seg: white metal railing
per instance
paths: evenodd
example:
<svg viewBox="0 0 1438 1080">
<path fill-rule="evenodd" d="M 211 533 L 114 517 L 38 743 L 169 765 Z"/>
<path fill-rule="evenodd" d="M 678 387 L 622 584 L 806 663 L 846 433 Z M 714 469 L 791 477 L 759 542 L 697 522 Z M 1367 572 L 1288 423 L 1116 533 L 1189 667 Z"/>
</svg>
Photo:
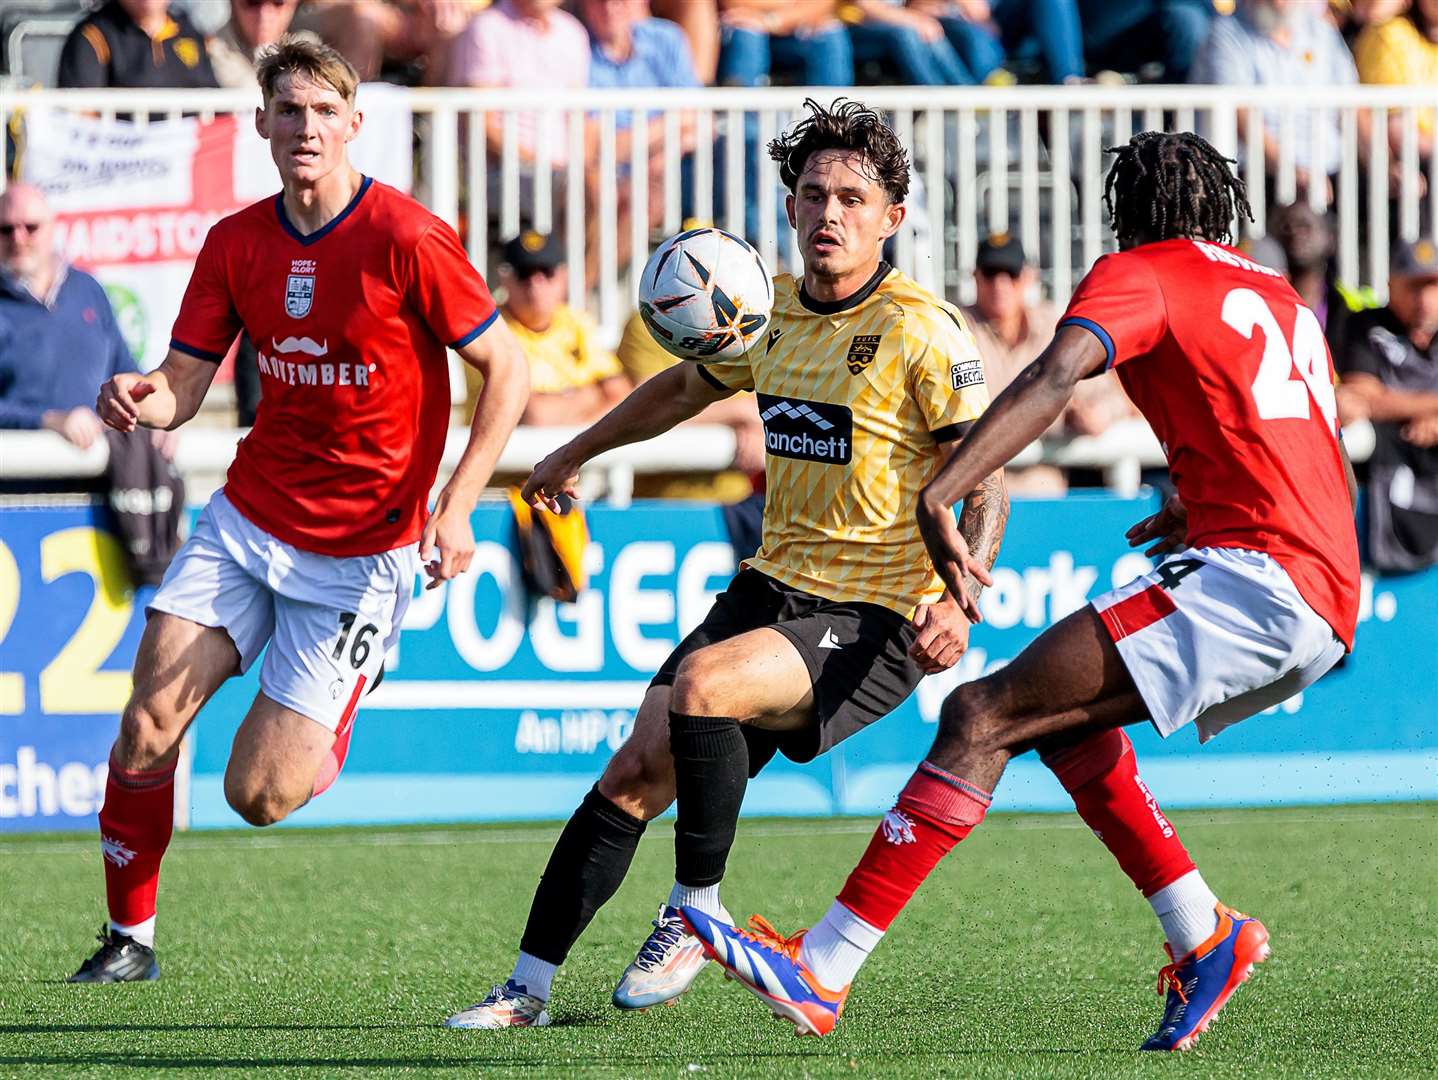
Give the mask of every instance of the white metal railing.
<svg viewBox="0 0 1438 1080">
<path fill-rule="evenodd" d="M 1341 165 L 1335 178 L 1339 271 L 1343 280 L 1385 293 L 1391 211 L 1396 233 L 1407 238 L 1438 229 L 1438 188 L 1438 162 L 1420 160 L 1419 116 L 1438 109 L 1438 86 L 1326 88 L 1147 86 L 1143 87 L 857 88 L 841 91 L 889 113 L 914 162 L 909 224 L 895 240 L 896 263 L 927 286 L 961 302 L 971 299 L 973 259 L 978 243 L 990 231 L 1014 231 L 1042 268 L 1048 292 L 1062 302 L 1090 263 L 1114 246 L 1102 213 L 1103 150 L 1146 128 L 1197 129 L 1241 163 L 1257 218 L 1240 236 L 1263 235 L 1271 200 L 1290 201 L 1298 190 L 1295 148 L 1304 134 L 1320 156 L 1332 136 L 1339 140 Z M 676 232 L 688 217 L 714 221 L 751 239 L 774 268 L 796 266 L 792 232 L 784 220 L 776 167 L 764 151 L 766 141 L 799 115 L 806 95 L 827 102 L 840 90 L 803 89 L 534 92 L 416 88 L 407 94 L 420 137 L 417 164 L 418 195 L 441 216 L 463 228 L 474 262 L 486 271 L 490 242 L 516 233 L 522 222 L 565 232 L 572 303 L 591 306 L 605 327 L 618 327 L 631 307 L 634 278 L 657 238 Z M 247 118 L 257 101 L 248 91 L 51 90 L 0 94 L 0 125 L 30 104 L 146 118 L 231 112 Z M 1277 118 L 1278 161 L 1265 162 L 1261 136 L 1264 110 Z M 524 145 L 531 124 L 561 135 Z M 1313 184 L 1307 198 L 1318 207 L 1329 198 L 1323 185 Z M 1390 154 L 1399 166 L 1390 198 Z M 1390 148 L 1390 117 L 1398 144 Z"/>
<path fill-rule="evenodd" d="M 635 475 L 721 470 L 730 466 L 736 446 L 732 429 L 716 425 L 692 425 L 678 428 L 649 441 L 616 449 L 596 458 L 588 472 L 601 482 L 585 484 L 590 493 L 604 492 L 612 504 L 628 505 Z M 1015 467 L 1039 464 L 1104 470 L 1106 484 L 1118 494 L 1131 495 L 1139 491 L 1141 470 L 1167 467 L 1162 449 L 1145 421 L 1134 420 L 1118 423 L 1100 435 L 1034 442 L 1012 460 Z M 107 465 L 107 446 L 103 439 L 82 451 L 49 431 L 6 431 L 0 434 L 0 481 L 100 476 Z M 182 428 L 175 463 L 188 478 L 202 481 L 188 492 L 192 499 L 202 499 L 218 485 L 234 454 L 235 445 L 247 432 L 243 429 Z M 526 473 L 546 455 L 573 437 L 579 428 L 518 428 L 500 456 L 497 472 Z M 1354 462 L 1366 461 L 1373 449 L 1373 430 L 1365 420 L 1345 428 L 1345 444 Z M 467 429 L 450 429 L 441 468 L 442 480 L 458 461 L 468 437 Z"/>
</svg>

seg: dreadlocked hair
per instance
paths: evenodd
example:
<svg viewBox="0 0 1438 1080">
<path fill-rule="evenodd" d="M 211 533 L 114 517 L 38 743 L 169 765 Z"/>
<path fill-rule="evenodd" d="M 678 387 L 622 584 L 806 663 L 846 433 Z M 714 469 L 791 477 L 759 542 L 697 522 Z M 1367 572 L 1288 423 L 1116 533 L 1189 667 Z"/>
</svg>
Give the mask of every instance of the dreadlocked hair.
<svg viewBox="0 0 1438 1080">
<path fill-rule="evenodd" d="M 771 141 L 768 146 L 769 155 L 779 166 L 780 179 L 791 193 L 795 193 L 798 180 L 813 153 L 828 150 L 846 150 L 862 152 L 865 171 L 869 178 L 883 187 L 890 204 L 903 203 L 909 189 L 909 163 L 906 151 L 894 132 L 877 112 L 856 101 L 837 98 L 827 110 L 811 98 L 803 102 L 810 114 L 788 131 Z"/>
<path fill-rule="evenodd" d="M 1122 240 L 1143 234 L 1156 240 L 1191 238 L 1226 243 L 1232 240 L 1231 226 L 1236 212 L 1253 221 L 1244 183 L 1229 167 L 1234 161 L 1223 156 L 1211 144 L 1192 132 L 1169 133 L 1150 131 L 1135 135 L 1126 145 L 1105 150 L 1116 157 L 1106 179 L 1104 199 L 1115 235 Z"/>
</svg>

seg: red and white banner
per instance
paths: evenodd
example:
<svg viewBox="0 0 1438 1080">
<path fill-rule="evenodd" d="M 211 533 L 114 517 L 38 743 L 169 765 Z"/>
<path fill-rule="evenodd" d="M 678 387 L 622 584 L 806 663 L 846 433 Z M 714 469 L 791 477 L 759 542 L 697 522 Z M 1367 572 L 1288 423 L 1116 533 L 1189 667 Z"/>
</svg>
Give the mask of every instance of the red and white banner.
<svg viewBox="0 0 1438 1080">
<path fill-rule="evenodd" d="M 257 135 L 251 115 L 223 115 L 209 121 L 190 119 L 139 126 L 45 108 L 28 110 L 22 178 L 42 188 L 56 213 L 56 240 L 64 258 L 95 274 L 105 287 L 121 327 L 143 371 L 157 366 L 166 355 L 172 325 L 196 255 L 214 221 L 277 192 L 280 183 L 266 143 Z M 358 89 L 364 125 L 350 148 L 351 161 L 363 172 L 407 192 L 412 187 L 411 118 L 403 88 L 367 83 Z"/>
</svg>

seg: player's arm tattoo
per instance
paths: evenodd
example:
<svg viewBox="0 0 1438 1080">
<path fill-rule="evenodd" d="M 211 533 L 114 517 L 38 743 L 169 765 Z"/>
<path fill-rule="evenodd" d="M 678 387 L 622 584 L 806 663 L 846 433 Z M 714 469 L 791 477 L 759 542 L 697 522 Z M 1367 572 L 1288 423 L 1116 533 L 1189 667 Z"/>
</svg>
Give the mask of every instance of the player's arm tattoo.
<svg viewBox="0 0 1438 1080">
<path fill-rule="evenodd" d="M 986 568 L 991 570 L 997 559 L 1010 511 L 1010 506 L 1002 470 L 998 470 L 983 480 L 963 501 L 958 520 L 958 528 L 969 547 L 983 562 Z M 984 587 L 970 576 L 964 583 L 970 595 L 977 599 Z"/>
</svg>

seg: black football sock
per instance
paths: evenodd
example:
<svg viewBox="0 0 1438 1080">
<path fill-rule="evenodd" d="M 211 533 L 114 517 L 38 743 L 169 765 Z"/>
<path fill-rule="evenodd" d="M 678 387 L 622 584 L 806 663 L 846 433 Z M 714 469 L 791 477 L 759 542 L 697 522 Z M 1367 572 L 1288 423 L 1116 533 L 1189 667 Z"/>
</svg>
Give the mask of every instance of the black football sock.
<svg viewBox="0 0 1438 1080">
<path fill-rule="evenodd" d="M 561 833 L 536 890 L 520 947 L 523 952 L 558 966 L 601 907 L 613 896 L 625 877 L 647 823 L 621 810 L 600 793 L 597 785 L 590 790 Z"/>
<path fill-rule="evenodd" d="M 700 888 L 718 884 L 723 879 L 728 853 L 732 847 L 748 776 L 748 747 L 739 723 L 735 718 L 685 715 L 670 711 L 670 744 L 675 766 L 677 804 L 676 839 L 676 882 L 685 887 Z"/>
</svg>

